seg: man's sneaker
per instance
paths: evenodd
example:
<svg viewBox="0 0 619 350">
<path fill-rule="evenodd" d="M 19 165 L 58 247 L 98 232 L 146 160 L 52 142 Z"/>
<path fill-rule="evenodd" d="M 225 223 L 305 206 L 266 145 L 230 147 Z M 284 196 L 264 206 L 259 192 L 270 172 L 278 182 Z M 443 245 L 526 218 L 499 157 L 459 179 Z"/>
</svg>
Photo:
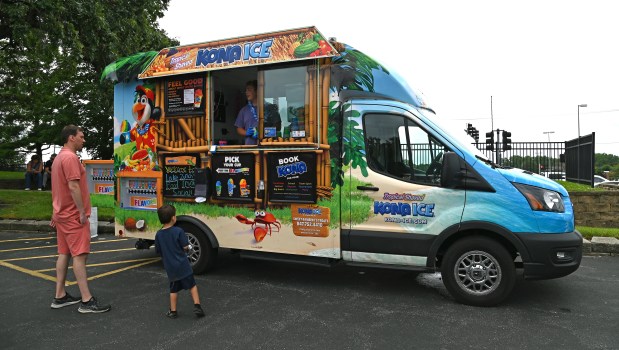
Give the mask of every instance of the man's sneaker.
<svg viewBox="0 0 619 350">
<path fill-rule="evenodd" d="M 86 303 L 82 302 L 77 310 L 81 313 L 101 313 L 106 312 L 111 310 L 111 305 L 99 305 L 95 297 L 93 297 Z"/>
<path fill-rule="evenodd" d="M 66 306 L 73 305 L 81 301 L 81 299 L 80 298 L 76 298 L 72 296 L 67 292 L 66 292 L 65 296 L 61 298 L 54 298 L 52 304 L 51 303 L 51 308 L 56 309 L 58 309 Z"/>
<path fill-rule="evenodd" d="M 177 318 L 178 316 L 177 311 L 173 311 L 169 310 L 166 314 L 167 317 L 173 319 Z"/>
<path fill-rule="evenodd" d="M 38 188 L 38 191 L 42 191 L 42 188 Z"/>
<path fill-rule="evenodd" d="M 204 311 L 203 310 L 200 305 L 201 304 L 194 304 L 194 311 L 193 309 L 194 314 L 198 317 L 204 317 L 205 315 Z"/>
<path fill-rule="evenodd" d="M 31 189 L 29 188 L 25 188 L 26 191 L 29 191 Z"/>
</svg>

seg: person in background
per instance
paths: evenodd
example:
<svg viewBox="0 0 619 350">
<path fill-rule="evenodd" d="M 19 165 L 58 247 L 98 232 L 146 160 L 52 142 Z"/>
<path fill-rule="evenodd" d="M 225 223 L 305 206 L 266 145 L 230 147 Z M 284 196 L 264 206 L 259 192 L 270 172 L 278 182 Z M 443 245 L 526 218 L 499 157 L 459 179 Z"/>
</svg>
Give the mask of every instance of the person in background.
<svg viewBox="0 0 619 350">
<path fill-rule="evenodd" d="M 162 256 L 163 263 L 169 280 L 170 302 L 170 308 L 166 316 L 170 318 L 178 318 L 177 309 L 178 292 L 181 290 L 189 290 L 194 303 L 194 313 L 197 317 L 201 317 L 205 316 L 203 309 L 201 308 L 197 285 L 187 255 L 191 248 L 187 237 L 183 229 L 175 225 L 176 221 L 176 208 L 167 204 L 160 207 L 157 211 L 158 217 L 163 226 L 156 234 L 155 239 L 155 244 L 156 252 Z"/>
<path fill-rule="evenodd" d="M 51 309 L 58 309 L 81 302 L 78 311 L 82 313 L 100 313 L 111 310 L 111 305 L 99 305 L 97 300 L 91 293 L 88 286 L 86 266 L 87 259 L 90 252 L 90 221 L 91 205 L 85 170 L 75 153 L 81 150 L 85 142 L 83 129 L 74 125 L 66 125 L 61 132 L 61 139 L 64 145 L 55 159 L 51 177 L 52 187 L 52 198 L 53 212 L 50 226 L 55 227 L 57 232 L 57 238 L 58 256 L 56 264 L 56 285 L 55 296 L 51 305 Z M 81 294 L 81 298 L 71 296 L 65 288 L 69 260 L 73 258 L 73 271 Z"/>
<path fill-rule="evenodd" d="M 49 160 L 48 161 L 44 163 L 43 179 L 43 183 L 42 187 L 47 189 L 47 182 L 50 177 L 51 179 L 51 173 L 52 165 L 56 156 L 55 152 L 54 154 L 51 155 Z"/>
<path fill-rule="evenodd" d="M 237 129 L 238 134 L 245 137 L 245 145 L 256 145 L 257 143 L 258 132 L 257 128 L 258 124 L 257 95 L 257 80 L 251 80 L 246 83 L 245 93 L 248 103 L 239 112 L 234 125 Z"/>
<path fill-rule="evenodd" d="M 42 180 L 43 164 L 39 159 L 38 155 L 33 155 L 30 160 L 27 164 L 27 169 L 25 175 L 25 190 L 30 190 L 32 181 L 35 180 L 39 191 L 43 190 L 42 189 Z"/>
</svg>

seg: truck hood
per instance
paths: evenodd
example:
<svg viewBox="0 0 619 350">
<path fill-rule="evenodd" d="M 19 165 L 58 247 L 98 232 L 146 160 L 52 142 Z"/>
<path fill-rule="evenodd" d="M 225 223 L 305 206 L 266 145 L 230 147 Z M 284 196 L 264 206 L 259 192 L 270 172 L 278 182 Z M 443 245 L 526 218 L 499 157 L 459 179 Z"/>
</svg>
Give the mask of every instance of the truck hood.
<svg viewBox="0 0 619 350">
<path fill-rule="evenodd" d="M 565 188 L 556 182 L 545 177 L 531 172 L 516 168 L 510 168 L 508 169 L 497 169 L 508 181 L 528 185 L 534 186 L 558 192 L 565 197 L 569 196 Z"/>
</svg>

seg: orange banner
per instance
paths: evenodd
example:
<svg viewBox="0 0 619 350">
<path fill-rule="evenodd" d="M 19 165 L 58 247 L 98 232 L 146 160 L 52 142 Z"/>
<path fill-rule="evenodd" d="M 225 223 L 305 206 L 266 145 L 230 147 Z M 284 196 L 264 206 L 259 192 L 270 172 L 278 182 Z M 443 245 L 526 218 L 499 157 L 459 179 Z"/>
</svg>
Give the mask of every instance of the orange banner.
<svg viewBox="0 0 619 350">
<path fill-rule="evenodd" d="M 229 68 L 237 66 L 262 64 L 291 61 L 333 56 L 339 54 L 314 26 L 281 32 L 277 32 L 198 44 L 168 48 L 161 50 L 146 69 L 139 75 L 139 79 Z"/>
</svg>

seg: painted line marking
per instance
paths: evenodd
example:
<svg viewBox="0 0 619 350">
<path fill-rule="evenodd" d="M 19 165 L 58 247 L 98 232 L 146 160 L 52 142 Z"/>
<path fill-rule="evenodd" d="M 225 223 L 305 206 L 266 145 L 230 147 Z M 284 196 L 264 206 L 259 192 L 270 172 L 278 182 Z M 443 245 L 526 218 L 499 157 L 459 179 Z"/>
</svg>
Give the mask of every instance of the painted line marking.
<svg viewBox="0 0 619 350">
<path fill-rule="evenodd" d="M 43 237 L 25 238 L 16 239 L 6 240 L 0 240 L 0 243 L 11 242 L 21 241 L 40 240 L 52 239 L 56 239 L 56 236 L 49 236 L 47 237 Z"/>
<path fill-rule="evenodd" d="M 54 258 L 58 257 L 58 253 L 53 255 L 38 256 L 32 257 L 14 258 L 1 260 L 4 261 L 15 261 L 26 260 L 37 259 L 50 258 Z M 97 254 L 122 251 L 137 250 L 135 249 L 137 248 L 133 247 L 132 248 L 128 248 L 109 250 L 99 251 L 95 251 L 89 253 L 91 254 Z"/>
<path fill-rule="evenodd" d="M 87 264 L 87 267 L 105 266 L 110 265 L 124 264 L 127 263 L 138 262 L 147 261 L 155 259 L 156 258 L 142 258 L 140 259 L 129 260 L 117 261 L 110 262 L 91 264 Z M 46 272 L 55 271 L 55 267 L 50 269 L 46 269 L 34 270 L 37 272 Z M 70 269 L 74 268 L 71 266 L 69 266 L 69 270 Z"/>
<path fill-rule="evenodd" d="M 161 258 L 154 258 L 149 261 L 144 262 L 139 264 L 129 266 L 104 273 L 90 277 L 88 278 L 88 282 L 89 281 L 110 275 L 125 271 L 131 269 L 139 267 L 153 263 L 161 260 Z M 68 286 L 77 284 L 77 281 L 73 281 L 71 282 L 67 281 L 66 284 Z"/>
<path fill-rule="evenodd" d="M 0 260 L 0 266 L 4 266 L 11 269 L 27 274 L 31 276 L 39 278 L 56 283 L 56 277 L 41 273 L 41 272 L 25 268 Z M 86 280 L 90 281 L 107 276 L 125 271 L 157 262 L 161 260 L 161 258 L 150 258 L 143 262 L 138 264 L 132 265 L 118 269 L 106 272 L 101 274 L 91 276 Z M 65 281 L 65 286 L 69 286 L 77 284 L 77 281 L 69 281 Z M 88 266 L 94 266 L 93 264 Z"/>
<path fill-rule="evenodd" d="M 56 278 L 54 276 L 50 276 L 39 272 L 28 269 L 9 263 L 5 261 L 0 261 L 0 266 L 4 266 L 21 272 L 25 273 L 34 277 L 38 277 L 49 281 L 56 282 Z M 69 285 L 65 283 L 66 287 L 67 286 Z"/>
<path fill-rule="evenodd" d="M 40 249 L 57 247 L 57 245 L 50 245 L 46 246 L 38 246 L 34 247 L 18 248 L 1 250 L 0 249 L 0 253 L 16 251 L 29 250 Z M 95 244 L 120 241 L 125 241 L 128 239 L 117 239 L 115 240 L 99 241 L 91 242 L 91 244 Z M 134 249 L 136 248 L 131 248 Z"/>
</svg>

